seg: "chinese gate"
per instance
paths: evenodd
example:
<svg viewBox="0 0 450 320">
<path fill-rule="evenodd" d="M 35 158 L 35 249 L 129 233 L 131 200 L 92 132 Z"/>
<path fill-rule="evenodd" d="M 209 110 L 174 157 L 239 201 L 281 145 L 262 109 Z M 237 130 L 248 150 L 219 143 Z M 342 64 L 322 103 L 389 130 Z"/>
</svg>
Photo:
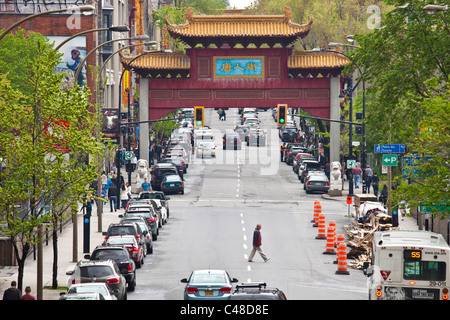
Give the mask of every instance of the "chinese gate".
<svg viewBox="0 0 450 320">
<path fill-rule="evenodd" d="M 206 16 L 208 15 L 194 16 L 191 7 L 185 13 L 185 24 L 173 25 L 166 20 L 168 33 L 174 38 L 180 39 L 186 47 L 185 52 L 145 52 L 136 57 L 122 57 L 122 63 L 140 75 L 140 120 L 156 120 L 180 108 L 192 108 L 199 105 L 208 108 L 248 107 L 269 108 L 275 107 L 281 103 L 286 104 L 291 108 L 300 108 L 314 116 L 339 120 L 339 94 L 340 90 L 339 75 L 348 61 L 344 56 L 331 52 L 294 50 L 292 44 L 299 39 L 306 37 L 310 30 L 313 22 L 311 17 L 305 25 L 293 24 L 290 9 L 285 7 L 284 15 L 272 16 L 242 15 L 242 10 L 225 10 L 224 15 Z M 337 138 L 331 138 L 330 161 L 339 161 L 339 134 L 338 125 L 330 122 L 330 133 Z M 149 130 L 141 124 L 140 137 L 140 150 L 142 155 L 148 154 L 148 137 L 142 136 Z"/>
</svg>

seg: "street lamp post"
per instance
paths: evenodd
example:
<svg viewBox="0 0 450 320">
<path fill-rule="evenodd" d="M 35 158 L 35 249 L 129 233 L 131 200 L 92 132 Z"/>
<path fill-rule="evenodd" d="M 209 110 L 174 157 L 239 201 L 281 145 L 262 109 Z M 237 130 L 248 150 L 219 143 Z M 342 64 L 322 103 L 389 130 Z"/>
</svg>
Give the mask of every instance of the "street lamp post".
<svg viewBox="0 0 450 320">
<path fill-rule="evenodd" d="M 86 14 L 92 13 L 95 11 L 95 7 L 91 5 L 82 5 L 84 6 L 75 7 L 46 11 L 34 14 L 26 17 L 18 21 L 6 29 L 4 30 L 2 34 L 0 34 L 0 40 L 10 31 L 19 25 L 29 20 L 43 15 L 62 12 L 69 12 L 72 10 L 77 10 Z"/>
<path fill-rule="evenodd" d="M 99 45 L 90 51 L 82 61 L 81 61 L 79 66 L 75 75 L 75 79 L 77 79 L 84 63 L 91 54 L 99 48 L 107 44 L 118 41 L 129 40 L 147 40 L 149 37 L 146 35 L 140 35 L 142 36 L 137 36 L 129 38 L 123 38 L 115 39 L 108 41 L 105 42 Z"/>
<path fill-rule="evenodd" d="M 62 46 L 71 40 L 77 37 L 88 33 L 95 32 L 105 31 L 120 32 L 124 32 L 129 31 L 129 27 L 125 25 L 121 25 L 123 26 L 114 26 L 106 28 L 101 28 L 86 30 L 78 33 L 66 39 L 53 49 L 55 51 L 59 50 Z"/>
</svg>

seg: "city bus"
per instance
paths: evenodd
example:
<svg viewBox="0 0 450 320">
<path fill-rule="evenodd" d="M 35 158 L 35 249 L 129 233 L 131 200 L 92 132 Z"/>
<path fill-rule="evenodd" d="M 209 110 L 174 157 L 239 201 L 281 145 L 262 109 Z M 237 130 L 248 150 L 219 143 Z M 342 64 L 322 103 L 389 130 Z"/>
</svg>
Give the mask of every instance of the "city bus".
<svg viewBox="0 0 450 320">
<path fill-rule="evenodd" d="M 450 255 L 450 248 L 441 234 L 420 230 L 392 230 L 375 232 L 373 237 L 371 263 L 364 263 L 364 273 L 368 278 L 369 300 L 448 300 L 449 288 L 447 283 L 450 267 L 449 259 Z"/>
</svg>

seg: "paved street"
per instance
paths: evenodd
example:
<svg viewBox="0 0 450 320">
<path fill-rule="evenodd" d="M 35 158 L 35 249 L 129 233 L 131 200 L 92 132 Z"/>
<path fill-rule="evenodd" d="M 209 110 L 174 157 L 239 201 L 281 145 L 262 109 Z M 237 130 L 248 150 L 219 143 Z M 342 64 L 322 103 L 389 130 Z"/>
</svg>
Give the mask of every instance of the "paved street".
<svg viewBox="0 0 450 320">
<path fill-rule="evenodd" d="M 325 241 L 316 239 L 318 229 L 312 227 L 313 208 L 314 200 L 319 199 L 327 220 L 336 220 L 338 233 L 344 233 L 343 227 L 353 219 L 347 216 L 348 208 L 343 197 L 331 199 L 320 194 L 306 194 L 291 167 L 279 161 L 279 136 L 270 136 L 266 147 L 243 146 L 242 150 L 221 150 L 221 135 L 227 129 L 232 129 L 239 118 L 236 110 L 229 109 L 227 121 L 219 121 L 214 110 L 206 110 L 207 123 L 214 129 L 217 146 L 217 159 L 193 159 L 185 178 L 185 195 L 171 195 L 169 222 L 161 228 L 158 240 L 154 245 L 154 253 L 145 257 L 145 264 L 137 272 L 137 286 L 135 291 L 128 294 L 128 300 L 181 300 L 184 286 L 179 280 L 188 276 L 192 270 L 206 268 L 225 269 L 240 282 L 263 281 L 284 291 L 288 299 L 317 300 L 326 299 L 367 300 L 366 279 L 361 271 L 350 269 L 350 275 L 336 275 L 335 256 L 325 255 Z M 60 253 L 58 279 L 60 286 L 66 286 L 65 270 L 75 265 L 72 261 L 72 226 L 70 223 L 59 236 Z M 257 253 L 252 263 L 247 261 L 251 248 L 253 230 L 258 223 L 262 224 L 262 249 L 272 259 L 266 264 Z M 36 287 L 36 263 L 30 255 L 25 268 L 24 286 Z M 51 285 L 52 242 L 44 250 L 44 285 Z M 14 268 L 0 269 L 0 292 L 7 288 L 11 280 L 15 280 L 17 275 Z M 276 133 L 276 125 L 269 112 L 261 112 L 262 126 L 271 134 Z M 94 214 L 91 223 L 91 251 L 103 238 L 97 230 L 97 218 Z M 109 212 L 109 206 L 105 206 L 102 224 L 104 231 L 110 223 L 119 221 L 118 214 Z M 83 259 L 82 220 L 79 215 L 78 239 L 79 259 Z M 58 299 L 60 291 L 44 290 L 44 299 Z M 400 226 L 408 229 L 416 227 L 413 218 L 400 222 Z"/>
</svg>

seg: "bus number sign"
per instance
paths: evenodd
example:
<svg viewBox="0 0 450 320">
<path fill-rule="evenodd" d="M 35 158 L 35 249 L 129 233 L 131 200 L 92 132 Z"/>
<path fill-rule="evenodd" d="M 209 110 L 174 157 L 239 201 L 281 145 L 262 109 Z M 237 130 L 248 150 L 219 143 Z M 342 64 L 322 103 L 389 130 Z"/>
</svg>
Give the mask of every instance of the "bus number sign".
<svg viewBox="0 0 450 320">
<path fill-rule="evenodd" d="M 421 250 L 404 250 L 404 259 L 408 261 L 420 261 L 421 259 Z"/>
</svg>

